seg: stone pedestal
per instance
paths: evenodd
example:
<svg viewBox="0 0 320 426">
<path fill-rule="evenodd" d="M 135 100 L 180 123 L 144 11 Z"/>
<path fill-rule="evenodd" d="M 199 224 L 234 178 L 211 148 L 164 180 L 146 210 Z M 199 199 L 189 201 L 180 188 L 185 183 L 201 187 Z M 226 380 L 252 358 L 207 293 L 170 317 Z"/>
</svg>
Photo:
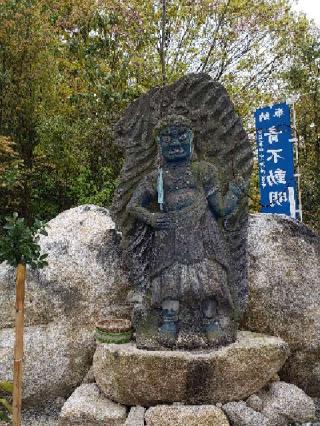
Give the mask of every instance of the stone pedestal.
<svg viewBox="0 0 320 426">
<path fill-rule="evenodd" d="M 225 403 L 231 401 L 244 399 L 262 388 L 283 365 L 289 353 L 288 345 L 280 338 L 249 332 L 238 332 L 237 342 L 217 350 L 195 351 L 150 351 L 138 349 L 134 343 L 120 345 L 112 344 L 99 344 L 94 357 L 93 366 L 96 382 L 107 398 L 122 404 L 131 406 L 138 405 L 146 407 L 164 403 L 181 402 L 187 404 L 213 404 L 217 402 Z"/>
</svg>

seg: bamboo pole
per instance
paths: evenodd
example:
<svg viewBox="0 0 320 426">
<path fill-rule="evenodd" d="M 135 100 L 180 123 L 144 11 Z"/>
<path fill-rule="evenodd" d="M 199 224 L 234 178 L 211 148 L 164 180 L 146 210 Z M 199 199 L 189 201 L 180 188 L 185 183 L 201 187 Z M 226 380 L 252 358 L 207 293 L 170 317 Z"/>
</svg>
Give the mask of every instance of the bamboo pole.
<svg viewBox="0 0 320 426">
<path fill-rule="evenodd" d="M 25 264 L 20 263 L 17 267 L 16 278 L 16 315 L 15 334 L 14 357 L 14 368 L 13 391 L 13 426 L 20 426 L 21 424 L 22 391 L 22 380 L 23 358 L 23 350 L 24 342 L 23 344 L 24 330 L 24 306 L 25 290 L 26 268 Z"/>
</svg>

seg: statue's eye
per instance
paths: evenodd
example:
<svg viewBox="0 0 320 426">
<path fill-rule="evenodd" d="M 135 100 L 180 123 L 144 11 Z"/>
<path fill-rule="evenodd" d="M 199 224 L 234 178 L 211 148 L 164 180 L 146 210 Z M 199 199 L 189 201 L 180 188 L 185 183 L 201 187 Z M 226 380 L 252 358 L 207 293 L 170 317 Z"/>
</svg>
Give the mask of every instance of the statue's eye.
<svg viewBox="0 0 320 426">
<path fill-rule="evenodd" d="M 183 134 L 179 136 L 179 141 L 183 141 L 186 140 L 187 136 L 186 133 Z"/>
</svg>

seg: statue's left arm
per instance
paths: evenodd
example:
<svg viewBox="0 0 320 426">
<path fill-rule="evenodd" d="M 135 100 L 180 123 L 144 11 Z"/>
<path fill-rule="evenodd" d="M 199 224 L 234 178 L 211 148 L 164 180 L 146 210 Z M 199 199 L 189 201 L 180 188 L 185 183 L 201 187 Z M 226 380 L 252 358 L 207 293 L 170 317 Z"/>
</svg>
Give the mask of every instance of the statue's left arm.
<svg viewBox="0 0 320 426">
<path fill-rule="evenodd" d="M 212 165 L 207 163 L 203 163 L 199 166 L 203 172 L 202 175 L 202 180 L 209 206 L 211 210 L 217 219 L 223 218 L 233 213 L 239 205 L 239 201 L 244 192 L 244 183 L 240 178 L 235 182 L 231 182 L 226 193 L 223 193 L 221 184 L 218 179 L 217 174 Z"/>
</svg>

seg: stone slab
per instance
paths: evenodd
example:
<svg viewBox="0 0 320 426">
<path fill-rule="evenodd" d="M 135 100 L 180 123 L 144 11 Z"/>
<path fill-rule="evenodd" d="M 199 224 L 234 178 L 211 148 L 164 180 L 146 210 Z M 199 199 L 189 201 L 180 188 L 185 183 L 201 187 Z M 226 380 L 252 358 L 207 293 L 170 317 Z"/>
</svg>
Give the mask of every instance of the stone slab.
<svg viewBox="0 0 320 426">
<path fill-rule="evenodd" d="M 174 406 L 162 405 L 154 407 L 148 409 L 145 416 L 146 424 L 148 426 L 226 426 L 230 426 L 229 422 L 222 410 L 212 405 L 205 405 L 199 406 L 195 405 L 191 406 Z"/>
<path fill-rule="evenodd" d="M 77 388 L 63 406 L 60 415 L 59 422 L 59 426 L 72 426 L 76 425 L 97 426 L 123 426 L 127 417 L 126 408 L 107 399 L 103 396 L 95 384 L 91 383 L 92 384 L 84 384 Z"/>
<path fill-rule="evenodd" d="M 236 342 L 232 344 L 217 350 L 195 351 L 150 351 L 138 349 L 134 343 L 120 345 L 110 344 L 99 344 L 93 359 L 93 367 L 96 383 L 108 398 L 125 405 L 141 405 L 146 407 L 164 403 L 182 402 L 188 404 L 213 404 L 217 402 L 223 403 L 246 398 L 261 389 L 283 365 L 289 353 L 288 345 L 280 338 L 250 332 L 240 331 Z"/>
</svg>

